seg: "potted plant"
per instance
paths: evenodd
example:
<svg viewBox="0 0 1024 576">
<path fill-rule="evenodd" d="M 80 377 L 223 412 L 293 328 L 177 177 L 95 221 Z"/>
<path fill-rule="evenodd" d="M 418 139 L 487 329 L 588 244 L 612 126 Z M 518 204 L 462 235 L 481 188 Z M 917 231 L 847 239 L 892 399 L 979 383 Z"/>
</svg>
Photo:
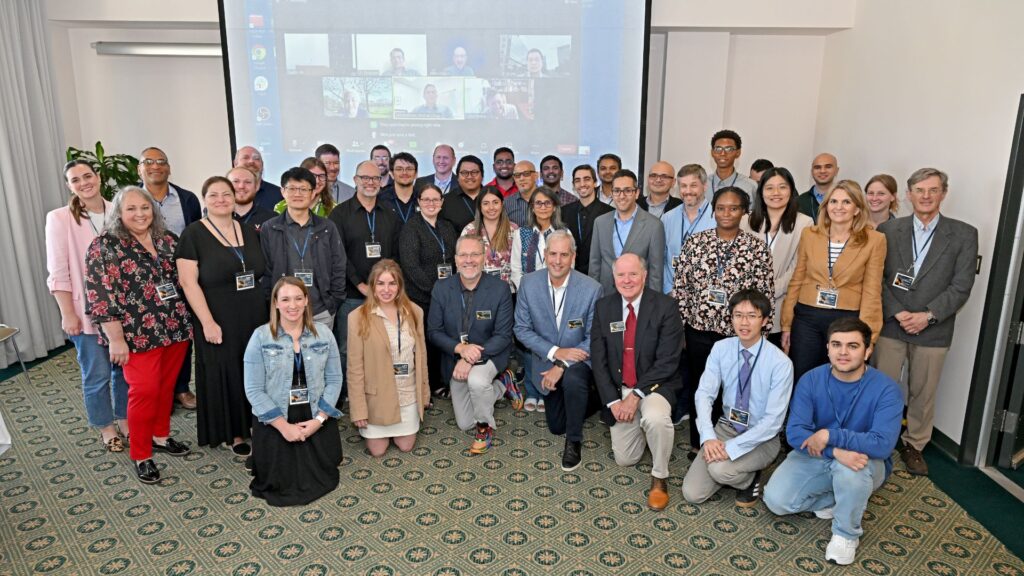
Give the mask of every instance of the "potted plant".
<svg viewBox="0 0 1024 576">
<path fill-rule="evenodd" d="M 110 201 L 121 187 L 129 185 L 136 185 L 139 181 L 138 168 L 139 160 L 133 156 L 126 154 L 120 154 L 106 155 L 101 142 L 97 141 L 95 145 L 95 150 L 86 150 L 69 147 L 66 153 L 67 161 L 82 159 L 91 164 L 101 180 L 101 195 Z"/>
</svg>

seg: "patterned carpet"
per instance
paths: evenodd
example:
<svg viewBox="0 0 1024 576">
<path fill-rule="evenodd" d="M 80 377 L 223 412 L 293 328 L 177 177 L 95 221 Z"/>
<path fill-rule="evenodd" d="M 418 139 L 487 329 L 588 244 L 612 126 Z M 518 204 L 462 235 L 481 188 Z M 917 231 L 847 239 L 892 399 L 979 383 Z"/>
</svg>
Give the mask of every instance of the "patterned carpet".
<svg viewBox="0 0 1024 576">
<path fill-rule="evenodd" d="M 73 353 L 66 352 L 32 369 L 32 389 L 21 377 L 0 383 L 0 405 L 16 445 L 0 459 L 0 574 L 102 574 L 369 575 L 488 575 L 847 574 L 1022 575 L 1024 564 L 928 480 L 912 478 L 900 469 L 873 497 L 865 518 L 865 531 L 855 565 L 842 569 L 824 562 L 823 551 L 829 537 L 829 523 L 809 515 L 777 519 L 762 506 L 744 510 L 732 505 L 733 491 L 725 490 L 705 506 L 686 505 L 679 491 L 687 463 L 680 444 L 672 468 L 670 507 L 657 514 L 645 508 L 650 458 L 627 470 L 613 464 L 608 430 L 593 418 L 585 424 L 584 466 L 569 474 L 559 469 L 562 440 L 547 434 L 542 416 L 498 408 L 499 428 L 494 448 L 483 457 L 468 457 L 469 436 L 456 430 L 448 403 L 429 412 L 417 449 L 409 455 L 392 451 L 379 461 L 367 455 L 351 426 L 342 429 L 346 454 L 340 488 L 310 506 L 277 510 L 250 496 L 241 459 L 224 448 L 196 450 L 184 459 L 156 456 L 165 480 L 158 486 L 144 486 L 135 480 L 126 454 L 108 455 L 85 422 Z M 194 415 L 178 411 L 173 422 L 177 439 L 195 444 Z"/>
</svg>

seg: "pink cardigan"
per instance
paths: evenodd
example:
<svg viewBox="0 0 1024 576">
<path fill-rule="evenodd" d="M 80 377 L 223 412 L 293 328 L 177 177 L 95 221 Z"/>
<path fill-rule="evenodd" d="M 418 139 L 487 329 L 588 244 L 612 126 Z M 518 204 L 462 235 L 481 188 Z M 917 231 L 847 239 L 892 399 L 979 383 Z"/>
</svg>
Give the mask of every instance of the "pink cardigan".
<svg viewBox="0 0 1024 576">
<path fill-rule="evenodd" d="M 51 293 L 59 291 L 70 292 L 77 313 L 82 322 L 83 333 L 95 334 L 99 331 L 85 312 L 85 257 L 88 247 L 96 236 L 88 220 L 88 215 L 83 215 L 80 225 L 76 223 L 68 207 L 63 207 L 47 213 L 45 231 L 47 252 L 48 288 Z M 110 203 L 105 201 L 104 205 L 109 217 Z"/>
</svg>

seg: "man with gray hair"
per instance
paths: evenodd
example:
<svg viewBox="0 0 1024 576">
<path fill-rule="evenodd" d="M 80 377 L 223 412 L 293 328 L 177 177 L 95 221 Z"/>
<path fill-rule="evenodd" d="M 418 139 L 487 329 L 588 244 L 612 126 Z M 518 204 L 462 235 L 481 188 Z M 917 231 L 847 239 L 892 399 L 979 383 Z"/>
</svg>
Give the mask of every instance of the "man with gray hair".
<svg viewBox="0 0 1024 576">
<path fill-rule="evenodd" d="M 948 193 L 948 176 L 935 168 L 923 168 L 914 172 L 908 180 L 907 197 L 913 207 L 913 215 L 887 221 L 877 229 L 886 236 L 887 248 L 883 280 L 883 327 L 874 351 L 877 367 L 899 383 L 905 366 L 907 374 L 906 427 L 902 434 L 901 454 L 908 471 L 916 475 L 928 475 L 928 467 L 921 454 L 932 436 L 935 398 L 945 358 L 952 340 L 956 315 L 970 295 L 974 283 L 978 248 L 978 230 L 971 225 L 940 214 L 940 208 Z"/>
<path fill-rule="evenodd" d="M 515 313 L 515 336 L 525 345 L 532 357 L 526 364 L 533 373 L 532 378 L 545 400 L 548 429 L 555 435 L 565 435 L 565 446 L 562 458 L 562 471 L 573 471 L 580 465 L 584 419 L 591 414 L 589 396 L 592 374 L 590 363 L 590 339 L 594 308 L 601 295 L 601 287 L 598 282 L 573 269 L 576 252 L 575 240 L 567 229 L 553 231 L 547 238 L 545 252 L 546 269 L 526 274 L 520 282 Z"/>
<path fill-rule="evenodd" d="M 663 284 L 663 292 L 668 293 L 673 289 L 674 279 L 674 261 L 681 254 L 683 245 L 694 234 L 717 227 L 710 201 L 706 196 L 707 173 L 703 167 L 698 164 L 686 164 L 676 174 L 682 204 L 668 210 L 661 218 L 666 237 L 666 255 L 664 263 Z"/>
</svg>

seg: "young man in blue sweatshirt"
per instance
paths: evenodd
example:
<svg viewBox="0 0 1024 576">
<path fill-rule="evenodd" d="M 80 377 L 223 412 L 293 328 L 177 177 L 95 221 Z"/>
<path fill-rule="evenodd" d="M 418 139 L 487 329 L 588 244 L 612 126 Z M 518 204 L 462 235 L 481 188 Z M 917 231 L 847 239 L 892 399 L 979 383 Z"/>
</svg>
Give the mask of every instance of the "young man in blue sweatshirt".
<svg viewBox="0 0 1024 576">
<path fill-rule="evenodd" d="M 903 406 L 901 390 L 891 378 L 866 364 L 872 350 L 870 343 L 871 329 L 855 316 L 835 320 L 829 327 L 827 342 L 830 365 L 822 365 L 806 373 L 795 388 L 789 412 L 787 438 L 793 450 L 775 472 L 766 486 L 764 500 L 767 507 L 777 515 L 812 511 L 821 519 L 832 519 L 832 538 L 826 548 L 825 559 L 844 565 L 852 564 L 862 532 L 861 519 L 871 493 L 881 485 L 892 470 L 891 456 L 899 436 Z"/>
</svg>

